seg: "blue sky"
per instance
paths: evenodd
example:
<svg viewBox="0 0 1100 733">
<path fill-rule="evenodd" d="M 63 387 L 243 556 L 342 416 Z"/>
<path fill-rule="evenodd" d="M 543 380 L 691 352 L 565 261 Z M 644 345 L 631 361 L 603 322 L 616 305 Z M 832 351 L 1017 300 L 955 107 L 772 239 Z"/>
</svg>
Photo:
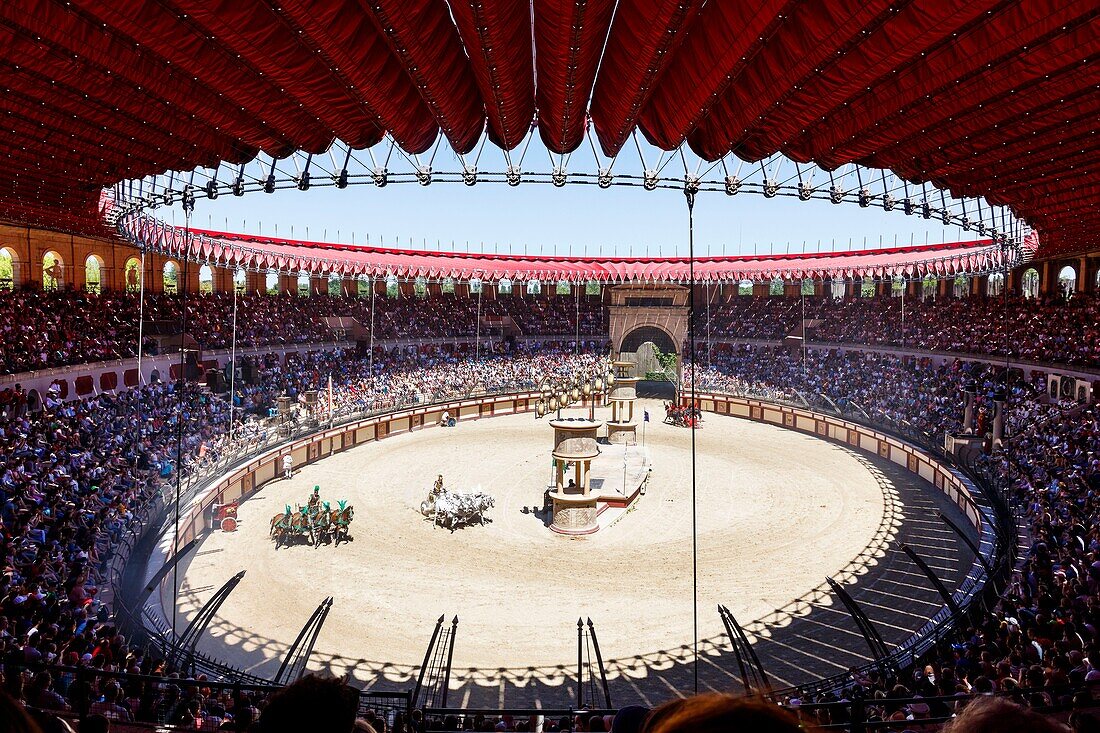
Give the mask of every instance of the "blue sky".
<svg viewBox="0 0 1100 733">
<path fill-rule="evenodd" d="M 200 197 L 195 212 L 195 226 L 274 235 L 309 239 L 348 242 L 377 244 L 450 249 L 481 251 L 554 254 L 669 255 L 686 252 L 686 207 L 681 192 L 623 187 L 603 190 L 590 186 L 567 186 L 560 189 L 544 184 L 524 184 L 515 188 L 486 182 L 471 188 L 458 184 L 436 183 L 426 188 L 411 184 L 391 185 L 383 189 L 356 185 L 344 190 L 315 188 L 303 193 L 296 190 L 206 201 Z M 895 211 L 783 198 L 765 199 L 759 195 L 700 194 L 696 204 L 696 246 L 698 255 L 810 250 L 844 249 L 869 247 L 902 245 L 914 242 L 972 239 L 973 234 Z"/>
<path fill-rule="evenodd" d="M 316 186 L 307 191 L 281 190 L 272 194 L 250 193 L 242 198 L 223 196 L 212 202 L 199 195 L 193 223 L 199 227 L 294 238 L 420 248 L 479 251 L 569 255 L 573 254 L 653 256 L 687 254 L 686 209 L 683 193 L 671 190 L 646 191 L 638 187 L 613 187 L 605 190 L 589 185 L 568 185 L 559 189 L 545 183 L 524 183 L 516 187 L 482 181 L 473 187 L 437 181 L 426 187 L 412 183 L 392 184 L 384 188 L 356 184 L 344 190 Z M 818 200 L 804 202 L 785 197 L 766 199 L 757 194 L 726 195 L 712 192 L 699 194 L 696 205 L 697 255 L 839 250 L 971 239 L 977 236 L 939 222 L 875 207 L 864 209 L 850 203 L 835 205 Z M 675 175 L 674 167 L 704 169 L 709 165 L 692 158 L 662 157 L 660 151 L 638 147 L 639 153 L 628 150 L 614 162 L 615 173 L 640 174 L 643 165 L 653 168 L 665 160 L 664 175 Z M 567 164 L 568 169 L 593 171 L 610 163 L 582 145 Z M 501 151 L 488 144 L 478 160 L 481 171 L 505 169 Z M 463 163 L 446 147 L 432 159 L 436 170 L 460 170 Z M 549 170 L 536 135 L 523 168 Z M 779 163 L 778 179 L 794 176 L 793 163 Z M 279 170 L 293 172 L 290 162 L 280 161 Z M 173 222 L 173 212 L 162 210 L 158 214 Z M 174 222 L 183 224 L 178 210 Z M 391 161 L 391 169 L 404 161 Z"/>
</svg>

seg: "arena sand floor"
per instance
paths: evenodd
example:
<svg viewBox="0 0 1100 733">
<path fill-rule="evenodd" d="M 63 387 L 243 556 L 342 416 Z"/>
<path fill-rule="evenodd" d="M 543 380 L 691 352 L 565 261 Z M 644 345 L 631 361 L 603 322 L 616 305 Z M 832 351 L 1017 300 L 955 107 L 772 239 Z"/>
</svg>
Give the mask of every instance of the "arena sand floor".
<svg viewBox="0 0 1100 733">
<path fill-rule="evenodd" d="M 289 644 L 318 603 L 330 594 L 335 602 L 311 660 L 311 668 L 352 676 L 358 686 L 377 689 L 411 688 L 438 615 L 459 616 L 449 704 L 559 707 L 575 704 L 576 622 L 590 617 L 596 626 L 615 704 L 653 703 L 693 690 L 690 430 L 649 422 L 645 436 L 654 469 L 646 492 L 616 523 L 587 538 L 568 538 L 552 533 L 535 509 L 550 478 L 551 427 L 527 413 L 466 422 L 453 429 L 431 428 L 355 448 L 299 470 L 292 479 L 273 481 L 239 507 L 240 531 L 210 534 L 181 569 L 178 604 L 180 629 L 213 592 L 240 569 L 248 570 L 243 581 L 224 604 L 199 649 L 260 674 L 274 675 Z M 715 606 L 723 602 L 750 633 L 758 653 L 779 687 L 842 671 L 868 657 L 854 626 L 823 586 L 826 575 L 846 580 L 890 644 L 900 642 L 939 606 L 927 582 L 894 546 L 901 539 L 916 547 L 949 585 L 960 580 L 972 559 L 932 513 L 946 506 L 929 486 L 884 461 L 808 435 L 732 417 L 708 414 L 697 434 L 698 580 L 701 689 L 737 689 L 736 667 Z M 356 508 L 350 542 L 337 546 L 273 548 L 268 521 L 287 504 L 303 503 L 315 484 L 325 500 L 345 499 Z M 418 508 L 440 472 L 451 490 L 482 489 L 496 498 L 490 523 L 449 532 L 421 517 Z M 655 418 L 664 414 L 658 401 L 644 404 Z"/>
</svg>

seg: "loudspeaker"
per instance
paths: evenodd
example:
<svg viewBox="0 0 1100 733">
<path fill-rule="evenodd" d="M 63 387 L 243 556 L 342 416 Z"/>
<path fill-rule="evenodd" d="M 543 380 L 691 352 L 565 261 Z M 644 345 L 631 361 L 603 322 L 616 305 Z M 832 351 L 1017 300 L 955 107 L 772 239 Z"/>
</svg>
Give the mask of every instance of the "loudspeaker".
<svg viewBox="0 0 1100 733">
<path fill-rule="evenodd" d="M 227 385 L 223 372 L 218 369 L 213 368 L 207 369 L 205 374 L 207 386 L 212 393 L 219 394 L 224 393 L 227 389 Z"/>
</svg>

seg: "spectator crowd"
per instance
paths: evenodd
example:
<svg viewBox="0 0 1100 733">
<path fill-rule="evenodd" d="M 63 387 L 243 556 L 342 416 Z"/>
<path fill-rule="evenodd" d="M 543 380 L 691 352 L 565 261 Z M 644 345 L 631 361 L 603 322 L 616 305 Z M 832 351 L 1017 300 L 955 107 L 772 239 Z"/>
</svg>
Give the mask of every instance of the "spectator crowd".
<svg viewBox="0 0 1100 733">
<path fill-rule="evenodd" d="M 126 641 L 113 618 L 109 597 L 111 559 L 123 534 L 141 522 L 161 482 L 191 472 L 205 456 L 227 450 L 228 421 L 268 415 L 279 396 L 299 397 L 333 383 L 333 406 L 339 415 L 485 392 L 533 388 L 542 378 L 595 373 L 603 368 L 603 309 L 586 305 L 582 322 L 591 325 L 592 347 L 577 354 L 567 338 L 519 345 L 500 340 L 474 354 L 462 343 L 377 348 L 373 353 L 321 351 L 258 358 L 255 375 L 224 399 L 192 385 L 158 383 L 66 402 L 49 393 L 38 412 L 8 394 L 0 423 L 0 660 L 5 694 L 31 708 L 99 715 L 106 719 L 168 722 L 204 729 L 246 730 L 261 716 L 267 699 L 188 677 Z M 1091 706 L 1090 686 L 1100 682 L 1100 413 L 1088 405 L 1050 402 L 1037 375 L 1004 372 L 1003 368 L 963 359 L 943 362 L 878 353 L 819 349 L 800 351 L 715 338 L 719 343 L 697 355 L 696 389 L 785 400 L 891 425 L 934 442 L 961 427 L 963 386 L 976 391 L 976 430 L 990 432 L 995 394 L 1007 393 L 1005 443 L 985 460 L 985 468 L 1002 478 L 1028 530 L 1029 546 L 1000 603 L 902 677 L 855 673 L 844 693 L 785 703 L 808 723 L 843 722 L 837 713 L 811 709 L 820 703 L 862 700 L 870 714 L 900 730 L 919 729 L 921 719 L 954 714 L 963 707 L 951 697 L 996 694 L 1032 709 Z M 1017 315 L 1005 323 L 996 300 L 906 305 L 905 340 L 927 348 L 977 351 L 1014 330 L 1012 345 L 1021 356 L 1090 364 L 1095 336 L 1087 326 L 1096 313 L 1093 301 L 1077 297 L 1067 303 L 1013 303 Z M 3 367 L 101 358 L 136 338 L 126 314 L 136 301 L 131 296 L 20 292 L 0 296 L 0 307 L 47 314 L 32 332 L 21 318 L 4 320 Z M 893 305 L 868 299 L 814 306 L 820 340 L 890 343 L 902 333 Z M 362 302 L 315 296 L 305 308 L 298 299 L 253 295 L 249 338 L 314 339 L 318 314 Z M 802 315 L 799 299 L 748 299 L 712 314 L 711 329 L 724 322 L 723 336 L 773 339 Z M 416 328 L 455 333 L 471 327 L 468 300 L 431 299 L 388 303 L 382 329 Z M 543 299 L 516 309 L 517 297 L 498 306 L 523 327 L 550 333 L 577 321 L 575 301 Z M 193 299 L 195 326 L 210 346 L 225 342 L 219 319 L 203 320 L 207 305 L 224 317 L 224 294 Z M 545 721 L 543 730 L 614 730 L 615 720 Z M 160 304 L 145 303 L 151 318 L 173 317 L 174 299 L 161 296 Z M 373 726 L 415 731 L 422 722 L 378 719 Z M 529 722 L 490 720 L 495 730 L 526 730 Z M 76 666 L 103 673 L 90 682 L 65 671 Z M 401 307 L 419 312 L 400 327 Z M 111 673 L 157 676 L 114 678 Z"/>
<path fill-rule="evenodd" d="M 811 324 L 806 337 L 813 342 L 867 344 L 981 355 L 1003 355 L 1006 349 L 1017 359 L 1100 368 L 1100 296 L 1080 295 L 1071 299 L 979 298 L 918 299 L 883 296 L 850 299 L 726 296 L 717 295 L 708 308 L 698 307 L 694 324 L 700 341 L 778 340 L 799 332 L 803 317 Z M 237 346 L 242 347 L 315 343 L 334 338 L 326 318 L 352 318 L 377 340 L 428 339 L 460 341 L 481 338 L 558 336 L 604 341 L 608 338 L 608 310 L 599 296 L 518 295 L 478 298 L 433 292 L 427 297 L 363 298 L 323 295 L 240 295 L 237 300 Z M 177 333 L 183 325 L 180 296 L 147 292 L 142 309 L 137 294 L 107 291 L 97 294 L 68 290 L 48 293 L 29 289 L 0 293 L 0 373 L 5 374 L 135 356 L 139 321 L 144 320 L 146 354 L 156 352 L 156 336 Z M 186 300 L 186 329 L 202 349 L 228 348 L 232 340 L 232 293 L 190 295 Z"/>
<path fill-rule="evenodd" d="M 576 338 L 578 331 L 582 340 L 607 340 L 607 315 L 598 297 L 545 295 L 472 298 L 450 294 L 435 294 L 426 298 L 354 298 L 316 294 L 308 297 L 248 294 L 237 296 L 236 343 L 238 347 L 302 344 L 331 340 L 334 334 L 324 319 L 338 317 L 356 319 L 366 335 L 373 329 L 375 340 L 420 339 L 474 339 L 479 333 L 483 336 L 552 336 Z M 184 325 L 180 296 L 146 292 L 143 307 L 137 294 L 108 291 L 99 294 L 70 290 L 50 292 L 28 289 L 0 293 L 0 375 L 63 366 L 136 356 L 139 322 L 144 321 L 145 353 L 156 353 L 156 335 L 178 334 Z M 232 345 L 233 294 L 215 293 L 186 297 L 186 330 L 202 349 L 223 349 Z"/>
</svg>

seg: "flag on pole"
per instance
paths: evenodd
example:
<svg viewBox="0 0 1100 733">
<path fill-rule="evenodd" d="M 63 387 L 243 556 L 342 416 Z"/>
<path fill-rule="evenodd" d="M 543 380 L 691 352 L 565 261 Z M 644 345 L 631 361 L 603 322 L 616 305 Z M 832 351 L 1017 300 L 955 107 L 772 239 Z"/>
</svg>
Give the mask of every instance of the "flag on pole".
<svg viewBox="0 0 1100 733">
<path fill-rule="evenodd" d="M 648 410 L 644 410 L 643 413 L 643 421 L 645 422 L 649 422 L 650 420 L 650 416 Z"/>
</svg>

